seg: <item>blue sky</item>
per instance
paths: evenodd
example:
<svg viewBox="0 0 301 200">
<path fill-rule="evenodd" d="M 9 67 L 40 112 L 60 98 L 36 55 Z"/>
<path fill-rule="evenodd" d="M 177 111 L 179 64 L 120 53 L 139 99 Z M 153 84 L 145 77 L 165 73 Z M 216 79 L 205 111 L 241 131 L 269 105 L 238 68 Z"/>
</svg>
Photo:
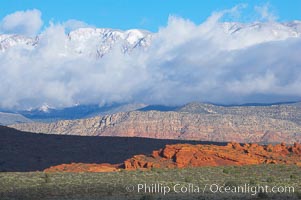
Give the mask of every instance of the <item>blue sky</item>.
<svg viewBox="0 0 301 200">
<path fill-rule="evenodd" d="M 174 15 L 189 19 L 196 23 L 200 23 L 206 19 L 212 12 L 230 8 L 241 3 L 245 3 L 249 6 L 244 9 L 244 13 L 239 19 L 245 21 L 254 21 L 254 7 L 268 3 L 273 14 L 277 16 L 279 21 L 301 20 L 301 0 L 288 0 L 290 1 L 276 0 L 265 1 L 257 0 L 251 0 L 247 1 L 235 0 L 228 1 L 224 0 L 212 0 L 208 1 L 194 0 L 113 0 L 87 0 L 83 1 L 65 0 L 1 0 L 0 7 L 0 19 L 9 14 L 19 10 L 36 9 L 42 11 L 42 18 L 46 27 L 49 21 L 62 22 L 72 19 L 80 20 L 97 27 L 105 27 L 123 29 L 139 28 L 153 31 L 157 31 L 160 26 L 165 26 L 169 15 Z"/>
</svg>

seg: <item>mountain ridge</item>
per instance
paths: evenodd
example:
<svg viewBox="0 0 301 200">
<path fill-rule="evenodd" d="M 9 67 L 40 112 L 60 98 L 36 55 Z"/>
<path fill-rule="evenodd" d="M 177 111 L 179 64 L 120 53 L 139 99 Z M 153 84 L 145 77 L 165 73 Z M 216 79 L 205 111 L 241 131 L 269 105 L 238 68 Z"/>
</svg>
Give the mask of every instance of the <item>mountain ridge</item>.
<svg viewBox="0 0 301 200">
<path fill-rule="evenodd" d="M 301 113 L 298 108 L 298 104 L 263 106 L 242 106 L 230 107 L 216 106 L 211 104 L 193 103 L 184 106 L 174 111 L 155 111 L 157 110 L 121 112 L 109 115 L 99 116 L 86 119 L 70 120 L 66 120 L 49 123 L 28 123 L 11 125 L 10 127 L 25 131 L 52 134 L 81 135 L 98 136 L 116 136 L 139 137 L 191 140 L 220 141 L 232 141 L 244 143 L 254 142 L 259 143 L 279 143 L 281 142 L 292 143 L 301 141 Z"/>
<path fill-rule="evenodd" d="M 101 58 L 115 47 L 119 45 L 120 49 L 123 53 L 128 53 L 135 49 L 146 49 L 152 44 L 152 38 L 157 34 L 144 30 L 136 29 L 122 30 L 106 28 L 93 28 L 89 27 L 87 28 L 79 28 L 71 31 L 65 35 L 65 40 L 66 44 L 65 49 L 65 53 L 89 56 Z M 237 23 L 239 22 L 227 22 L 219 23 L 219 28 L 223 30 L 224 33 L 231 35 L 235 35 L 238 37 L 251 31 L 253 31 L 270 34 L 270 38 L 260 39 L 243 44 L 244 45 L 248 46 L 264 42 L 281 40 L 289 38 L 301 37 L 301 21 L 295 21 L 279 23 L 273 22 Z M 3 53 L 12 48 L 23 48 L 28 50 L 32 50 L 36 48 L 40 45 L 40 41 L 43 36 L 43 32 L 42 34 L 32 37 L 14 34 L 0 34 L 0 53 Z M 234 46 L 233 49 L 237 49 Z"/>
</svg>

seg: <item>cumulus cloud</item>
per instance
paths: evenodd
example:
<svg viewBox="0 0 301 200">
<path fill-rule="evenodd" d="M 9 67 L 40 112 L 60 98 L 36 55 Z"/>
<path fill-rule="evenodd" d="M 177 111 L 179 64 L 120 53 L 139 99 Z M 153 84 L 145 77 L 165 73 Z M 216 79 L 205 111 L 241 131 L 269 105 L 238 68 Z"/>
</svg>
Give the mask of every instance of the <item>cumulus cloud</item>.
<svg viewBox="0 0 301 200">
<path fill-rule="evenodd" d="M 4 17 L 0 23 L 0 30 L 5 33 L 8 33 L 21 34 L 29 36 L 33 36 L 38 33 L 40 29 L 43 24 L 43 22 L 41 18 L 41 12 L 38 10 L 34 9 L 32 10 L 22 11 L 18 11 L 14 13 L 8 15 Z"/>
<path fill-rule="evenodd" d="M 0 53 L 0 98 L 0 107 L 25 109 L 31 107 L 37 107 L 47 104 L 53 107 L 64 107 L 79 104 L 125 102 L 141 102 L 151 104 L 182 104 L 193 101 L 224 103 L 268 102 L 299 100 L 301 96 L 301 60 L 299 52 L 301 52 L 300 21 L 290 25 L 273 21 L 245 23 L 221 22 L 223 15 L 232 11 L 230 10 L 214 14 L 201 24 L 196 24 L 187 19 L 171 16 L 166 27 L 162 27 L 157 33 L 153 33 L 150 46 L 145 49 L 137 48 L 127 53 L 121 51 L 123 43 L 118 41 L 112 46 L 110 51 L 100 58 L 96 58 L 91 52 L 96 52 L 99 46 L 103 45 L 99 38 L 90 36 L 95 33 L 95 29 L 79 31 L 76 40 L 72 41 L 64 24 L 52 24 L 39 35 L 38 45 L 33 48 L 14 47 Z"/>
</svg>

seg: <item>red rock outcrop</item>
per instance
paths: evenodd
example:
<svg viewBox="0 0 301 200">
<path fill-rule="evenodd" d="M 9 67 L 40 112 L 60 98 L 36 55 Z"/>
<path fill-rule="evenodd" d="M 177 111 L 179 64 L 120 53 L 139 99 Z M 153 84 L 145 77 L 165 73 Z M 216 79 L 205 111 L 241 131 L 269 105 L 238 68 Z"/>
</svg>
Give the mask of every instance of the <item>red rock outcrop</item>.
<svg viewBox="0 0 301 200">
<path fill-rule="evenodd" d="M 70 164 L 63 164 L 51 167 L 44 170 L 44 172 L 110 172 L 119 171 L 118 167 L 119 167 L 118 165 L 106 164 L 95 164 L 77 163 L 72 163 Z"/>
<path fill-rule="evenodd" d="M 187 167 L 210 166 L 233 165 L 241 166 L 242 165 L 261 164 L 265 163 L 282 164 L 296 164 L 301 166 L 301 144 L 296 143 L 292 146 L 286 146 L 283 142 L 282 144 L 262 146 L 257 144 L 246 144 L 242 146 L 238 143 L 228 143 L 228 146 L 202 145 L 194 145 L 186 144 L 168 145 L 164 148 L 153 152 L 151 156 L 139 155 L 129 159 L 124 162 L 125 169 L 132 170 L 132 169 L 151 168 L 182 168 Z"/>
<path fill-rule="evenodd" d="M 220 166 L 231 165 L 235 166 L 261 164 L 294 164 L 301 167 L 301 144 L 297 143 L 293 145 L 287 145 L 283 143 L 274 145 L 245 144 L 241 145 L 233 142 L 226 145 L 227 146 L 207 145 L 199 145 L 183 144 L 167 145 L 162 149 L 153 151 L 151 155 L 137 155 L 127 160 L 122 164 L 113 165 L 109 164 L 88 164 L 80 163 L 64 164 L 48 168 L 43 171 L 48 172 L 112 172 L 117 171 L 123 168 L 127 170 L 159 168 L 181 168 L 190 167 L 213 166 Z"/>
</svg>

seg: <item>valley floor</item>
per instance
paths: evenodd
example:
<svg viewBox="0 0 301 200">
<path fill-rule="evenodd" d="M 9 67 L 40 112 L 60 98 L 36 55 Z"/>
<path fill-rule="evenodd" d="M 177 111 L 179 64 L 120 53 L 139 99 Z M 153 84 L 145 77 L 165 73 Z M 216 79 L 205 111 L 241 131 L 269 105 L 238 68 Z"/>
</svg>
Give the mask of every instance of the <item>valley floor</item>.
<svg viewBox="0 0 301 200">
<path fill-rule="evenodd" d="M 7 200 L 15 199 L 30 200 L 42 199 L 53 200 L 73 199 L 77 200 L 124 199 L 150 200 L 161 199 L 258 199 L 301 199 L 301 168 L 294 165 L 277 165 L 269 164 L 267 165 L 229 166 L 188 168 L 180 169 L 155 169 L 147 171 L 136 170 L 105 173 L 54 173 L 32 172 L 4 172 L 0 173 L 0 199 Z M 257 186 L 268 188 L 267 190 L 257 188 Z M 243 191 L 243 187 L 249 190 Z M 273 193 L 272 188 L 275 189 Z"/>
</svg>

